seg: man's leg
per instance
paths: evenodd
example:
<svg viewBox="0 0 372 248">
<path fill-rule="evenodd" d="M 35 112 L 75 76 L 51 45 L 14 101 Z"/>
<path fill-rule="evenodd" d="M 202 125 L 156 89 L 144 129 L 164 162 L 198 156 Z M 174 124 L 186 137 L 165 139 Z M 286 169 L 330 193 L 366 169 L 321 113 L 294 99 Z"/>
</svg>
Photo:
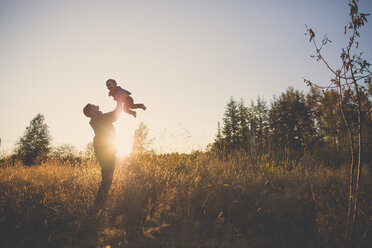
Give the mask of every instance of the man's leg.
<svg viewBox="0 0 372 248">
<path fill-rule="evenodd" d="M 115 162 L 116 158 L 114 153 L 106 156 L 108 156 L 107 158 L 100 161 L 101 169 L 102 180 L 95 200 L 95 205 L 98 206 L 102 206 L 106 200 L 108 193 L 109 190 L 113 180 L 113 176 L 115 168 Z"/>
</svg>

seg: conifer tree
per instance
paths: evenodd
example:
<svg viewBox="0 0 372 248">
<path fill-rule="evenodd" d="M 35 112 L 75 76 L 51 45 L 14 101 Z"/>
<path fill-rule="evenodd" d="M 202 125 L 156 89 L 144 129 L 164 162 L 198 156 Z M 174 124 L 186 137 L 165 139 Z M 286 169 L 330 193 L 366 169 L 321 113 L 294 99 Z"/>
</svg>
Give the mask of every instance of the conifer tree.
<svg viewBox="0 0 372 248">
<path fill-rule="evenodd" d="M 225 108 L 225 111 L 223 119 L 223 125 L 222 132 L 226 145 L 227 152 L 230 152 L 238 148 L 239 140 L 239 114 L 237 102 L 231 97 L 228 103 Z"/>
<path fill-rule="evenodd" d="M 238 104 L 238 113 L 239 123 L 238 121 L 239 127 L 238 135 L 239 137 L 239 148 L 243 150 L 244 151 L 248 151 L 249 147 L 249 122 L 247 108 L 244 104 L 244 102 L 242 98 Z"/>
<path fill-rule="evenodd" d="M 253 121 L 254 119 L 255 132 L 256 144 L 257 148 L 256 148 L 259 155 L 263 155 L 267 151 L 268 141 L 268 109 L 266 103 L 266 101 L 260 97 L 258 97 L 256 101 L 256 105 L 255 105 L 253 110 L 254 112 L 254 116 Z"/>
<path fill-rule="evenodd" d="M 225 154 L 224 149 L 225 151 L 225 141 L 222 135 L 222 131 L 221 129 L 220 122 L 218 122 L 217 131 L 217 133 L 211 148 L 214 153 L 221 159 Z"/>
</svg>

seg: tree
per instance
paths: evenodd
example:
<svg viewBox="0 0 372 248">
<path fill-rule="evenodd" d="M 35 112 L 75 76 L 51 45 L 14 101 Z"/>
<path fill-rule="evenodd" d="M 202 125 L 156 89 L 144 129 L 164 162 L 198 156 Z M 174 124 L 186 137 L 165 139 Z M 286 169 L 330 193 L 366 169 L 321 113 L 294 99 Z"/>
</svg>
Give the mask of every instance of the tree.
<svg viewBox="0 0 372 248">
<path fill-rule="evenodd" d="M 345 140 L 345 132 L 343 122 L 338 103 L 338 95 L 337 91 L 329 90 L 324 93 L 320 100 L 319 110 L 320 110 L 322 114 L 319 119 L 319 126 L 324 139 L 329 144 L 336 150 L 337 150 L 339 146 L 343 145 Z M 344 112 L 346 107 L 344 103 Z M 348 116 L 346 113 L 345 118 Z"/>
<path fill-rule="evenodd" d="M 53 148 L 51 152 L 51 156 L 61 158 L 65 158 L 71 156 L 77 156 L 78 152 L 75 146 L 68 144 L 64 144 Z"/>
<path fill-rule="evenodd" d="M 91 161 L 96 160 L 95 151 L 94 152 L 93 142 L 89 142 L 86 146 L 84 153 L 84 157 L 89 160 Z"/>
<path fill-rule="evenodd" d="M 269 133 L 268 118 L 268 109 L 265 100 L 259 97 L 258 97 L 255 105 L 253 101 L 251 101 L 251 105 L 248 110 L 249 114 L 249 118 L 251 122 L 254 127 L 254 135 L 256 146 L 255 148 L 258 156 L 263 156 L 268 150 L 268 137 Z"/>
<path fill-rule="evenodd" d="M 323 135 L 321 127 L 321 119 L 324 113 L 322 107 L 322 101 L 324 97 L 324 96 L 321 91 L 317 88 L 310 88 L 310 92 L 306 95 L 306 104 L 310 111 L 311 118 L 314 120 L 314 126 L 317 138 L 318 138 L 323 141 Z"/>
<path fill-rule="evenodd" d="M 63 164 L 74 165 L 81 165 L 82 161 L 78 151 L 75 146 L 68 144 L 64 144 L 56 147 L 53 147 L 50 154 L 50 157 Z"/>
<path fill-rule="evenodd" d="M 225 153 L 224 151 L 225 147 L 225 141 L 222 135 L 222 131 L 221 129 L 220 122 L 218 122 L 217 129 L 217 133 L 215 139 L 214 138 L 214 143 L 210 144 L 210 147 L 211 151 L 221 159 L 224 157 Z"/>
<path fill-rule="evenodd" d="M 41 114 L 37 114 L 31 121 L 29 125 L 26 129 L 23 135 L 16 144 L 15 153 L 18 158 L 22 160 L 23 164 L 28 166 L 38 164 L 46 160 L 50 151 L 51 136 L 50 136 L 47 123 L 45 125 L 45 117 Z"/>
<path fill-rule="evenodd" d="M 135 131 L 132 148 L 132 154 L 138 155 L 139 154 L 143 154 L 149 151 L 153 140 L 148 138 L 148 133 L 149 131 L 146 125 L 142 122 L 141 121 Z"/>
<path fill-rule="evenodd" d="M 277 156 L 281 160 L 286 160 L 288 161 L 300 159 L 305 151 L 311 150 L 312 146 L 312 139 L 314 132 L 313 120 L 311 118 L 311 114 L 306 104 L 304 95 L 291 87 L 277 99 L 273 101 L 272 106 L 269 112 L 269 121 L 271 129 L 271 137 L 274 150 Z"/>
<path fill-rule="evenodd" d="M 226 107 L 225 106 L 225 111 L 223 119 L 223 126 L 222 131 L 223 137 L 225 141 L 226 147 L 226 152 L 229 153 L 234 150 L 238 148 L 239 140 L 239 114 L 238 105 L 236 101 L 231 97 Z"/>
<path fill-rule="evenodd" d="M 242 98 L 238 104 L 238 125 L 239 127 L 238 132 L 239 140 L 238 144 L 239 146 L 243 151 L 248 152 L 249 150 L 249 140 L 250 132 L 249 125 L 248 112 L 247 108 L 244 104 L 244 102 Z"/>
<path fill-rule="evenodd" d="M 361 13 L 359 11 L 358 5 L 356 0 L 351 0 L 348 5 L 350 8 L 349 16 L 351 21 L 344 27 L 344 34 L 348 36 L 348 42 L 340 54 L 341 64 L 339 68 L 332 68 L 327 61 L 327 59 L 323 56 L 322 49 L 330 41 L 325 35 L 319 47 L 316 41 L 315 33 L 311 28 L 307 28 L 307 33 L 310 37 L 310 42 L 313 42 L 316 53 L 313 57 L 320 61 L 322 61 L 332 74 L 332 78 L 329 85 L 324 85 L 315 84 L 309 80 L 304 79 L 308 86 L 320 88 L 327 90 L 332 89 L 336 89 L 338 93 L 338 103 L 347 132 L 349 141 L 350 158 L 349 183 L 349 199 L 347 219 L 346 241 L 350 244 L 355 245 L 356 236 L 355 227 L 357 219 L 358 207 L 358 198 L 360 183 L 362 172 L 364 146 L 363 137 L 366 121 L 363 120 L 364 112 L 369 111 L 366 107 L 366 101 L 363 101 L 363 95 L 368 95 L 368 89 L 370 89 L 372 74 L 369 63 L 362 57 L 363 53 L 355 53 L 359 46 L 359 39 L 360 35 L 359 30 L 367 21 L 369 14 Z M 353 111 L 356 117 L 355 120 L 348 118 L 345 112 L 345 104 L 348 100 L 352 101 L 354 106 Z M 354 131 L 351 124 L 356 122 L 356 128 Z"/>
</svg>

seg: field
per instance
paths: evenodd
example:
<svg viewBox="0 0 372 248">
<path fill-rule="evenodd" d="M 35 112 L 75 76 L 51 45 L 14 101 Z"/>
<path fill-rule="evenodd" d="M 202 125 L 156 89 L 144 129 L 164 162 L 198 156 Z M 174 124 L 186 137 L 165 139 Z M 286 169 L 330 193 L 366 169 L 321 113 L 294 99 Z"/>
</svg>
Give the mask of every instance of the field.
<svg viewBox="0 0 372 248">
<path fill-rule="evenodd" d="M 86 164 L 79 167 L 65 166 L 50 162 L 36 167 L 12 166 L 0 168 L 0 241 L 1 247 L 183 247 L 343 247 L 348 197 L 348 171 L 346 167 L 337 169 L 317 168 L 305 169 L 300 166 L 292 168 L 274 167 L 268 164 L 253 165 L 243 156 L 236 156 L 226 161 L 221 161 L 210 155 L 203 153 L 196 153 L 189 155 L 178 154 L 160 155 L 150 155 L 128 158 L 117 165 L 113 184 L 106 204 L 102 210 L 93 208 L 93 203 L 100 181 L 100 170 L 96 164 Z M 372 210 L 372 188 L 371 173 L 365 169 L 360 196 L 360 210 L 356 232 L 359 240 L 363 240 L 360 247 L 372 247 L 371 227 L 368 227 Z"/>
</svg>

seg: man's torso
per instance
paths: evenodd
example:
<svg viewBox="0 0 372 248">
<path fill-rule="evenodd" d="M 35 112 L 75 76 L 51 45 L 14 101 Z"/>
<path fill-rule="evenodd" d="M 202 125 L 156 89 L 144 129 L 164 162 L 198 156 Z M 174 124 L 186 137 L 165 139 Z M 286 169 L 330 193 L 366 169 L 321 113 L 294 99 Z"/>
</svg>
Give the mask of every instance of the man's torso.
<svg viewBox="0 0 372 248">
<path fill-rule="evenodd" d="M 108 152 L 116 152 L 115 141 L 115 136 L 116 134 L 115 129 L 113 125 L 113 121 L 108 114 L 102 114 L 100 115 L 92 118 L 90 122 L 90 124 L 94 130 L 95 136 L 93 140 L 93 144 L 95 149 L 103 149 Z"/>
</svg>

